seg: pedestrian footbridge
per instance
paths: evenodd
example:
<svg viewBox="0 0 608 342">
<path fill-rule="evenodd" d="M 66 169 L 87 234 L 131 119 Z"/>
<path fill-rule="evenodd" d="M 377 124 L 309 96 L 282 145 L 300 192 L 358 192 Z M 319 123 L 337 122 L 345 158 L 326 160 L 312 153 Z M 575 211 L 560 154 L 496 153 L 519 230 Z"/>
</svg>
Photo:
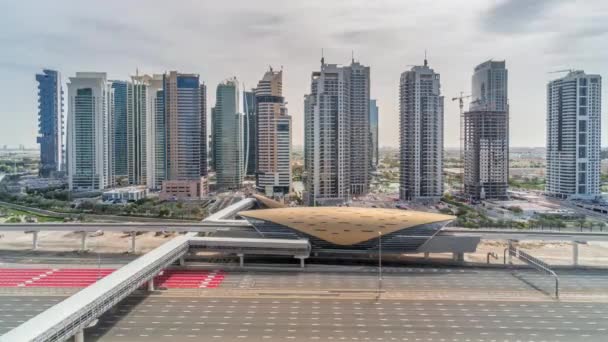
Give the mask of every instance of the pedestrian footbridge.
<svg viewBox="0 0 608 342">
<path fill-rule="evenodd" d="M 274 239 L 197 237 L 198 232 L 190 232 L 171 240 L 137 259 L 29 320 L 0 337 L 0 341 L 64 341 L 74 336 L 76 342 L 84 341 L 83 329 L 95 324 L 98 317 L 136 290 L 146 284 L 152 290 L 154 277 L 175 262 L 182 259 L 190 249 L 217 251 L 237 254 L 241 259 L 241 265 L 246 254 L 265 254 L 290 255 L 300 259 L 302 264 L 310 254 L 310 244 L 304 239 L 290 241 Z M 232 219 L 239 212 L 253 207 L 256 203 L 255 199 L 247 198 L 212 215 L 203 222 L 215 222 Z"/>
</svg>

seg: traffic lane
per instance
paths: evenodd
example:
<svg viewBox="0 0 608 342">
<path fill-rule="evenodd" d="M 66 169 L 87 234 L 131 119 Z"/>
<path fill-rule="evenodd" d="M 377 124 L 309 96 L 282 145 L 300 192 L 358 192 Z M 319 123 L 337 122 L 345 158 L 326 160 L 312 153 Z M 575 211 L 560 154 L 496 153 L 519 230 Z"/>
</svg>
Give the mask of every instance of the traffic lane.
<svg viewBox="0 0 608 342">
<path fill-rule="evenodd" d="M 0 296 L 0 335 L 5 333 L 50 307 L 56 304 L 63 299 L 63 297 L 27 296 Z"/>
<path fill-rule="evenodd" d="M 605 334 L 608 323 L 608 305 L 593 304 L 465 302 L 437 301 L 370 301 L 291 299 L 225 299 L 195 300 L 183 299 L 160 300 L 156 298 L 154 303 L 145 300 L 140 303 L 131 304 L 127 301 L 119 307 L 117 314 L 103 316 L 98 325 L 86 334 L 101 341 L 125 341 L 143 338 L 194 338 L 204 336 L 226 341 L 247 339 L 260 340 L 268 336 L 277 340 L 309 340 L 316 335 L 320 340 L 368 338 L 372 339 L 401 340 L 409 335 L 416 337 L 425 336 L 447 339 L 454 336 L 476 340 L 498 339 L 527 340 L 549 339 L 553 341 L 568 341 L 577 340 L 600 341 Z"/>
</svg>

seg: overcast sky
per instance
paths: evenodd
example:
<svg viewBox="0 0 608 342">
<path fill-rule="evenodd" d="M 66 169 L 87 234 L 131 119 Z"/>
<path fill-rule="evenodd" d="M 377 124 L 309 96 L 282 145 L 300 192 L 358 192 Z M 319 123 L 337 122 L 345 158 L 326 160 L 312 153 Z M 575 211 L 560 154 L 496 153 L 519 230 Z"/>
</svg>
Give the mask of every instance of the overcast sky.
<svg viewBox="0 0 608 342">
<path fill-rule="evenodd" d="M 199 74 L 208 86 L 209 108 L 215 103 L 215 86 L 224 79 L 235 75 L 248 87 L 254 86 L 269 66 L 284 67 L 284 92 L 294 124 L 294 145 L 303 144 L 303 95 L 309 92 L 311 72 L 319 68 L 322 47 L 328 63 L 349 64 L 352 49 L 357 60 L 371 67 L 371 95 L 378 100 L 380 111 L 380 146 L 398 146 L 398 86 L 400 73 L 423 61 L 425 48 L 428 52 L 429 65 L 441 74 L 442 90 L 445 100 L 445 146 L 458 146 L 458 105 L 450 99 L 461 91 L 470 92 L 472 69 L 487 59 L 506 60 L 509 73 L 509 97 L 511 112 L 511 146 L 545 146 L 545 103 L 546 81 L 563 75 L 548 72 L 564 69 L 583 69 L 588 72 L 608 76 L 608 0 L 461 0 L 402 0 L 380 1 L 361 0 L 175 1 L 126 0 L 80 1 L 0 0 L 0 140 L 0 144 L 35 146 L 37 126 L 37 95 L 35 74 L 45 67 L 61 70 L 65 81 L 77 71 L 107 71 L 109 79 L 126 79 L 138 68 L 141 73 L 161 73 L 168 70 Z M 603 92 L 603 141 L 606 146 L 606 88 Z"/>
</svg>

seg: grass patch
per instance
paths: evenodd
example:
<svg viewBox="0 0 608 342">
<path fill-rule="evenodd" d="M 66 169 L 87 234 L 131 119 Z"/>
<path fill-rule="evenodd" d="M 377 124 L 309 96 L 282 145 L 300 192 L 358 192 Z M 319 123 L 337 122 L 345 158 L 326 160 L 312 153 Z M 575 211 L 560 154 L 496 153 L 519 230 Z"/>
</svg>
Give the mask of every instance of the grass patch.
<svg viewBox="0 0 608 342">
<path fill-rule="evenodd" d="M 63 218 L 43 215 L 26 211 L 19 210 L 5 207 L 0 205 L 0 211 L 4 212 L 7 216 L 3 218 L 7 220 L 12 217 L 25 216 L 35 217 L 39 223 L 49 222 L 63 222 Z"/>
</svg>

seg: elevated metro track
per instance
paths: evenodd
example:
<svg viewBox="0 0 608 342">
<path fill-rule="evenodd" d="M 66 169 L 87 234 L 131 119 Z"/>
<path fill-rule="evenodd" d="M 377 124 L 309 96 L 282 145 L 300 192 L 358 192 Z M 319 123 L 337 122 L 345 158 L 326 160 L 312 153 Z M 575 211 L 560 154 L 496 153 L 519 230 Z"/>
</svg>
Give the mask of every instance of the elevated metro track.
<svg viewBox="0 0 608 342">
<path fill-rule="evenodd" d="M 608 233 L 590 232 L 557 231 L 545 230 L 491 229 L 478 229 L 456 228 L 443 228 L 437 235 L 439 237 L 474 237 L 486 240 L 531 240 L 554 241 L 578 241 L 582 242 L 595 241 L 608 241 Z"/>
<path fill-rule="evenodd" d="M 91 223 L 6 223 L 0 224 L 0 231 L 58 231 L 87 232 L 103 231 L 114 232 L 157 232 L 161 231 L 174 232 L 212 232 L 226 230 L 236 231 L 243 230 L 249 231 L 252 229 L 250 224 L 243 220 L 227 220 L 222 222 L 212 221 L 206 221 L 194 223 Z"/>
<path fill-rule="evenodd" d="M 240 232 L 250 232 L 255 231 L 251 224 L 244 220 L 229 219 L 225 220 L 213 218 L 202 222 L 192 223 L 18 223 L 0 224 L 0 231 L 61 231 L 84 232 L 106 231 L 113 232 L 158 232 L 162 231 L 169 232 L 219 232 L 223 231 Z M 584 232 L 549 230 L 492 229 L 486 228 L 473 229 L 454 227 L 449 227 L 441 230 L 436 236 L 441 237 L 476 237 L 487 240 L 538 240 L 561 241 L 608 241 L 608 232 Z"/>
</svg>

